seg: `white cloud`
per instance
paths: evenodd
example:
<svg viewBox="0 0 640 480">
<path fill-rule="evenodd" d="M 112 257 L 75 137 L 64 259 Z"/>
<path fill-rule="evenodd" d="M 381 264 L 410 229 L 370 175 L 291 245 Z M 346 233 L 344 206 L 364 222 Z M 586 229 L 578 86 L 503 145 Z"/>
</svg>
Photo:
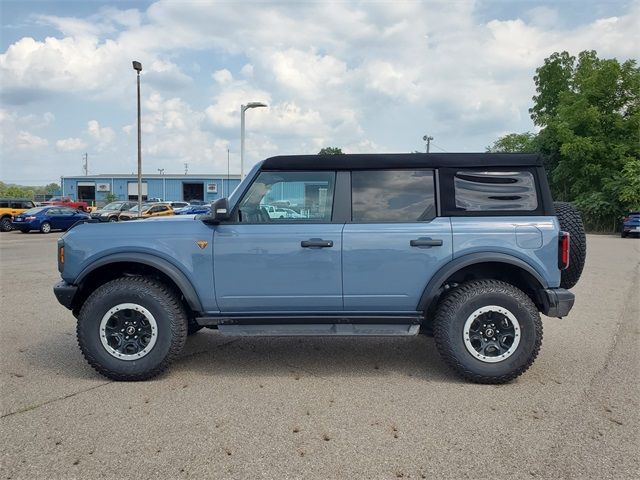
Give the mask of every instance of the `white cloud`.
<svg viewBox="0 0 640 480">
<path fill-rule="evenodd" d="M 67 138 L 56 141 L 56 150 L 60 152 L 70 152 L 77 151 L 85 149 L 87 145 L 82 139 L 78 138 Z"/>
<path fill-rule="evenodd" d="M 95 140 L 96 140 L 100 149 L 113 142 L 116 137 L 116 133 L 112 128 L 108 127 L 101 127 L 97 120 L 90 120 L 87 125 L 87 133 Z"/>
<path fill-rule="evenodd" d="M 212 75 L 212 77 L 218 84 L 223 85 L 227 84 L 233 81 L 233 77 L 230 71 L 226 69 L 216 70 Z"/>
</svg>

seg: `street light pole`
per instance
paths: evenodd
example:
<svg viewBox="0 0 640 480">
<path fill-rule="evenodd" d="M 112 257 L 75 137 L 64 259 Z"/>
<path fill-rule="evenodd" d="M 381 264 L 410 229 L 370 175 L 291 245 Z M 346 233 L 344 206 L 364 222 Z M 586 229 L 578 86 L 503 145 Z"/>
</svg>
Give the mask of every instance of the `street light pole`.
<svg viewBox="0 0 640 480">
<path fill-rule="evenodd" d="M 138 138 L 137 157 L 138 169 L 137 173 L 138 195 L 138 217 L 141 217 L 142 195 L 142 176 L 141 172 L 142 168 L 141 143 L 141 113 L 140 90 L 140 73 L 142 69 L 141 63 L 137 61 L 132 61 L 133 69 L 137 71 L 137 130 Z"/>
<path fill-rule="evenodd" d="M 424 134 L 423 139 L 426 143 L 426 153 L 430 153 L 430 143 L 434 138 L 434 137 L 426 135 L 425 136 Z"/>
<path fill-rule="evenodd" d="M 245 111 L 252 108 L 267 107 L 267 104 L 260 102 L 250 102 L 245 105 L 241 105 L 241 149 L 240 170 L 241 182 L 244 178 L 244 163 L 245 141 Z"/>
</svg>

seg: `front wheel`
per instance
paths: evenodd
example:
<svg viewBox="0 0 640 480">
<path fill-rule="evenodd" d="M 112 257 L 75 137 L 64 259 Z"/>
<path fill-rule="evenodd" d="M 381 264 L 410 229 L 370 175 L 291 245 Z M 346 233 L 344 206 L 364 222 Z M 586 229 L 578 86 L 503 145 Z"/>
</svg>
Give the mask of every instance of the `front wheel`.
<svg viewBox="0 0 640 480">
<path fill-rule="evenodd" d="M 477 383 L 498 384 L 510 381 L 521 375 L 531 366 L 538 354 L 542 340 L 542 323 L 536 306 L 524 292 L 505 282 L 494 280 L 479 280 L 465 283 L 451 292 L 439 305 L 434 322 L 434 333 L 437 349 L 446 363 L 465 379 Z"/>
<path fill-rule="evenodd" d="M 43 222 L 40 227 L 41 234 L 42 233 L 47 234 L 51 232 L 51 226 L 49 222 Z"/>
<path fill-rule="evenodd" d="M 13 228 L 11 221 L 12 223 L 11 217 L 4 217 L 0 222 L 0 230 L 4 232 L 8 232 L 14 229 Z"/>
<path fill-rule="evenodd" d="M 78 343 L 84 356 L 92 367 L 105 376 L 114 380 L 136 381 L 149 379 L 164 371 L 182 350 L 187 336 L 187 317 L 180 299 L 173 290 L 154 280 L 142 277 L 123 277 L 111 281 L 96 289 L 85 302 L 78 317 L 77 332 Z"/>
</svg>

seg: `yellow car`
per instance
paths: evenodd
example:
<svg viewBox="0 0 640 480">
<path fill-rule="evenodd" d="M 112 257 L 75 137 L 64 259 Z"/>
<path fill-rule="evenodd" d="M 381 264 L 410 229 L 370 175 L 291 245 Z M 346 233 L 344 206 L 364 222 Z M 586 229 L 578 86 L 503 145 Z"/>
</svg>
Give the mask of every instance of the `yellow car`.
<svg viewBox="0 0 640 480">
<path fill-rule="evenodd" d="M 146 218 L 158 216 L 163 216 L 174 215 L 174 211 L 169 205 L 161 203 L 152 203 L 150 204 L 142 204 L 141 215 L 138 215 L 138 206 L 136 205 L 129 210 L 121 213 L 119 219 L 120 221 L 133 220 L 139 218 Z"/>
<path fill-rule="evenodd" d="M 0 231 L 7 232 L 13 230 L 12 221 L 13 217 L 27 210 L 35 207 L 35 203 L 30 200 L 24 199 L 4 198 L 0 198 Z"/>
</svg>

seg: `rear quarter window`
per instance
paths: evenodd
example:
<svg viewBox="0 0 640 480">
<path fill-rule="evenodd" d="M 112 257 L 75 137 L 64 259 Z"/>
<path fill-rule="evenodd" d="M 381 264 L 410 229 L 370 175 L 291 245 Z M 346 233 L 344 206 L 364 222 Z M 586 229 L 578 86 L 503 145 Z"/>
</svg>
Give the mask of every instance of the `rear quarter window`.
<svg viewBox="0 0 640 480">
<path fill-rule="evenodd" d="M 443 171 L 442 182 L 443 210 L 445 214 L 454 216 L 481 215 L 536 215 L 542 212 L 539 188 L 537 184 L 535 171 L 531 169 L 488 168 L 484 169 L 447 169 Z"/>
</svg>

